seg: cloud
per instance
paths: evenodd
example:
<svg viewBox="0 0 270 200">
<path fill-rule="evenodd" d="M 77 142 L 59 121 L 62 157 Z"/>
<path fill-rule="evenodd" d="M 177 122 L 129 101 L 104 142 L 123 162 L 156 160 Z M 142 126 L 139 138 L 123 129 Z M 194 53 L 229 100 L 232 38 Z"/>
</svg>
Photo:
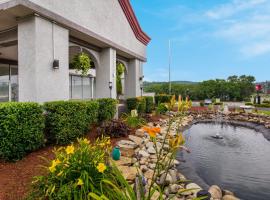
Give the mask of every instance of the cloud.
<svg viewBox="0 0 270 200">
<path fill-rule="evenodd" d="M 256 6 L 263 4 L 267 2 L 267 0 L 233 0 L 232 2 L 225 4 L 223 4 L 211 10 L 209 10 L 204 14 L 208 17 L 214 19 L 221 19 L 232 16 L 239 13 L 239 12 L 246 11 L 252 9 Z"/>
<path fill-rule="evenodd" d="M 249 45 L 242 47 L 241 51 L 243 55 L 245 55 L 247 57 L 253 57 L 261 55 L 263 55 L 270 52 L 270 41 L 265 42 L 264 40 L 264 42 L 260 42 Z"/>
</svg>

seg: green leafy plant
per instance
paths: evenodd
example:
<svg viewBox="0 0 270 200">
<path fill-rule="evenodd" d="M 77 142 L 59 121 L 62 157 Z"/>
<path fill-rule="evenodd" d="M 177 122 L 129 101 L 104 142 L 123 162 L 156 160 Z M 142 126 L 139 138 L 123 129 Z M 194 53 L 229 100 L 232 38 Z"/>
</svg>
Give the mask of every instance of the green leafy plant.
<svg viewBox="0 0 270 200">
<path fill-rule="evenodd" d="M 157 105 L 161 103 L 169 103 L 172 97 L 172 95 L 160 94 L 161 95 L 156 95 L 155 97 L 155 101 L 156 105 Z"/>
<path fill-rule="evenodd" d="M 168 111 L 168 107 L 166 103 L 162 103 L 158 104 L 158 106 L 156 108 L 156 114 L 164 114 Z"/>
<path fill-rule="evenodd" d="M 35 103 L 1 103 L 0 108 L 0 158 L 7 160 L 16 160 L 20 159 L 28 153 L 38 149 L 43 146 L 45 142 L 44 135 L 45 120 L 42 107 Z"/>
<path fill-rule="evenodd" d="M 144 97 L 146 101 L 146 113 L 151 113 L 153 111 L 154 107 L 154 98 L 150 96 L 146 96 Z"/>
<path fill-rule="evenodd" d="M 144 118 L 138 116 L 134 116 L 126 114 L 124 116 L 123 114 L 123 119 L 124 121 L 129 127 L 134 128 L 138 128 L 146 124 L 146 120 L 145 122 Z"/>
<path fill-rule="evenodd" d="M 118 101 L 114 99 L 109 98 L 105 98 L 103 99 L 99 99 L 97 100 L 99 104 L 98 119 L 99 123 L 101 123 L 105 121 L 108 121 L 114 118 L 117 110 L 117 107 Z"/>
<path fill-rule="evenodd" d="M 146 112 L 146 101 L 145 97 L 137 97 L 135 98 L 129 98 L 126 100 L 127 104 L 127 107 L 129 111 L 133 110 L 137 110 L 139 114 L 142 114 Z"/>
<path fill-rule="evenodd" d="M 74 57 L 71 64 L 71 68 L 81 72 L 83 76 L 84 75 L 87 75 L 88 72 L 92 66 L 91 65 L 91 60 L 90 58 L 86 53 L 82 52 L 78 54 L 74 56 Z"/>
<path fill-rule="evenodd" d="M 44 104 L 44 107 L 47 113 L 46 116 L 46 128 L 47 138 L 51 141 L 57 144 L 68 144 L 76 139 L 76 138 L 81 137 L 89 130 L 90 125 L 96 122 L 97 118 L 91 118 L 98 116 L 98 111 L 99 106 L 97 102 L 91 101 L 93 102 L 73 101 L 60 101 L 56 102 L 49 102 Z"/>
<path fill-rule="evenodd" d="M 106 173 L 110 173 L 110 169 L 108 165 L 109 157 L 111 149 L 109 138 L 97 139 L 92 145 L 88 139 L 79 139 L 77 145 L 70 145 L 65 148 L 61 147 L 55 151 L 55 159 L 51 161 L 48 161 L 48 166 L 44 166 L 47 175 L 34 177 L 33 188 L 31 193 L 29 199 L 52 200 L 58 199 L 59 200 L 76 199 L 80 200 L 89 199 L 89 193 L 94 192 L 99 194 L 102 189 L 101 182 Z"/>
<path fill-rule="evenodd" d="M 123 88 L 121 78 L 125 70 L 125 67 L 123 63 L 119 62 L 117 62 L 116 71 L 116 82 L 117 92 L 117 96 L 122 95 L 123 93 Z"/>
</svg>

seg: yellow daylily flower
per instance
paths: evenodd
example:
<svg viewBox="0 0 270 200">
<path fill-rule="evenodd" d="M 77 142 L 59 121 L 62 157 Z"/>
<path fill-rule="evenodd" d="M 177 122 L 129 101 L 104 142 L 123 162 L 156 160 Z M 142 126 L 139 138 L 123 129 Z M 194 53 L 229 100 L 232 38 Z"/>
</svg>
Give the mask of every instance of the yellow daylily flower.
<svg viewBox="0 0 270 200">
<path fill-rule="evenodd" d="M 74 146 L 72 145 L 68 146 L 67 145 L 66 152 L 68 155 L 70 154 L 73 154 L 74 152 Z"/>
<path fill-rule="evenodd" d="M 100 173 L 103 173 L 106 169 L 107 168 L 105 164 L 103 163 L 99 163 L 97 167 L 97 168 Z"/>
<path fill-rule="evenodd" d="M 89 140 L 85 138 L 83 141 L 85 144 L 89 144 L 91 142 Z"/>
<path fill-rule="evenodd" d="M 50 172 L 52 172 L 52 173 L 56 171 L 56 166 L 60 164 L 61 162 L 58 158 L 57 160 L 53 160 L 52 163 L 52 164 L 49 168 Z"/>
<path fill-rule="evenodd" d="M 79 178 L 77 181 L 77 186 L 82 186 L 84 184 L 82 179 Z"/>
</svg>

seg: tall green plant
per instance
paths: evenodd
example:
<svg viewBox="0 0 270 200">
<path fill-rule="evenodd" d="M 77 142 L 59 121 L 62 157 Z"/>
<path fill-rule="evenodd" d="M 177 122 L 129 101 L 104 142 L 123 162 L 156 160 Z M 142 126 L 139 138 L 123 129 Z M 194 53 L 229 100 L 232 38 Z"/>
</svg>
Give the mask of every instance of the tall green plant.
<svg viewBox="0 0 270 200">
<path fill-rule="evenodd" d="M 120 63 L 122 62 L 117 62 L 116 71 L 116 82 L 117 92 L 117 96 L 122 95 L 123 93 L 123 88 L 121 78 L 125 70 L 125 68 L 124 64 Z"/>
<path fill-rule="evenodd" d="M 83 76 L 84 75 L 87 75 L 88 72 L 92 66 L 91 65 L 91 59 L 86 53 L 82 52 L 74 56 L 73 61 L 72 59 L 71 67 L 77 71 L 81 72 Z"/>
</svg>

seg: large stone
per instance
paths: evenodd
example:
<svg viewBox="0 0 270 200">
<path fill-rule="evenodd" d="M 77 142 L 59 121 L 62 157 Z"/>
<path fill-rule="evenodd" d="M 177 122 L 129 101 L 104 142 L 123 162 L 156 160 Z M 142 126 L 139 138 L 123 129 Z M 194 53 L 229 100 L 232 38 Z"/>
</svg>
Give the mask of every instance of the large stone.
<svg viewBox="0 0 270 200">
<path fill-rule="evenodd" d="M 230 195 L 226 195 L 221 199 L 224 200 L 239 200 L 241 199 L 234 197 L 236 196 Z"/>
<path fill-rule="evenodd" d="M 198 185 L 194 183 L 190 183 L 186 185 L 186 189 L 189 190 L 191 190 L 192 193 L 195 197 L 199 191 L 203 189 Z"/>
<path fill-rule="evenodd" d="M 151 200 L 159 200 L 161 195 L 160 194 L 158 191 L 155 191 L 151 198 Z"/>
<path fill-rule="evenodd" d="M 163 173 L 160 178 L 160 184 L 163 185 L 168 185 L 173 183 L 173 182 L 172 178 L 168 172 L 167 176 L 166 173 Z"/>
<path fill-rule="evenodd" d="M 211 195 L 212 198 L 215 199 L 222 199 L 222 191 L 219 186 L 215 185 L 212 186 L 208 189 L 210 190 L 208 190 Z"/>
<path fill-rule="evenodd" d="M 121 156 L 128 157 L 133 157 L 135 153 L 135 151 L 133 147 L 127 146 L 123 146 L 121 147 L 120 148 Z"/>
<path fill-rule="evenodd" d="M 130 147 L 135 149 L 138 145 L 136 143 L 132 141 L 126 140 L 122 140 L 120 141 L 116 144 L 120 147 Z"/>
<path fill-rule="evenodd" d="M 180 185 L 176 184 L 173 184 L 169 186 L 169 192 L 172 194 L 174 194 L 179 193 L 177 192 L 181 189 L 183 189 Z"/>
<path fill-rule="evenodd" d="M 148 158 L 150 155 L 150 154 L 143 150 L 141 150 L 138 152 L 139 156 L 140 156 L 144 158 Z"/>
<path fill-rule="evenodd" d="M 143 141 L 143 139 L 139 137 L 131 135 L 129 135 L 129 139 L 133 142 L 137 144 L 138 146 L 142 145 Z"/>
<path fill-rule="evenodd" d="M 124 178 L 128 181 L 132 181 L 132 182 L 134 181 L 136 177 L 137 171 L 136 167 L 120 166 L 118 168 L 122 173 Z"/>
<path fill-rule="evenodd" d="M 154 143 L 153 142 L 150 142 L 146 143 L 145 147 L 146 145 L 146 149 L 147 148 L 153 147 L 154 145 Z"/>
<path fill-rule="evenodd" d="M 150 169 L 144 173 L 144 177 L 148 179 L 152 179 L 154 172 L 154 171 Z"/>
<path fill-rule="evenodd" d="M 180 179 L 177 173 L 177 170 L 170 169 L 169 172 L 169 173 L 172 178 L 172 182 L 175 183 Z"/>
<path fill-rule="evenodd" d="M 122 166 L 126 165 L 124 166 L 130 166 L 132 163 L 132 159 L 127 157 L 121 156 L 120 160 L 116 161 L 113 162 L 115 162 L 117 166 L 119 166 L 124 165 Z"/>
<path fill-rule="evenodd" d="M 149 154 L 156 154 L 156 149 L 155 151 L 154 147 L 149 147 L 147 150 Z"/>
<path fill-rule="evenodd" d="M 145 135 L 145 131 L 142 129 L 137 129 L 135 133 L 135 135 L 139 137 L 143 137 Z"/>
</svg>

